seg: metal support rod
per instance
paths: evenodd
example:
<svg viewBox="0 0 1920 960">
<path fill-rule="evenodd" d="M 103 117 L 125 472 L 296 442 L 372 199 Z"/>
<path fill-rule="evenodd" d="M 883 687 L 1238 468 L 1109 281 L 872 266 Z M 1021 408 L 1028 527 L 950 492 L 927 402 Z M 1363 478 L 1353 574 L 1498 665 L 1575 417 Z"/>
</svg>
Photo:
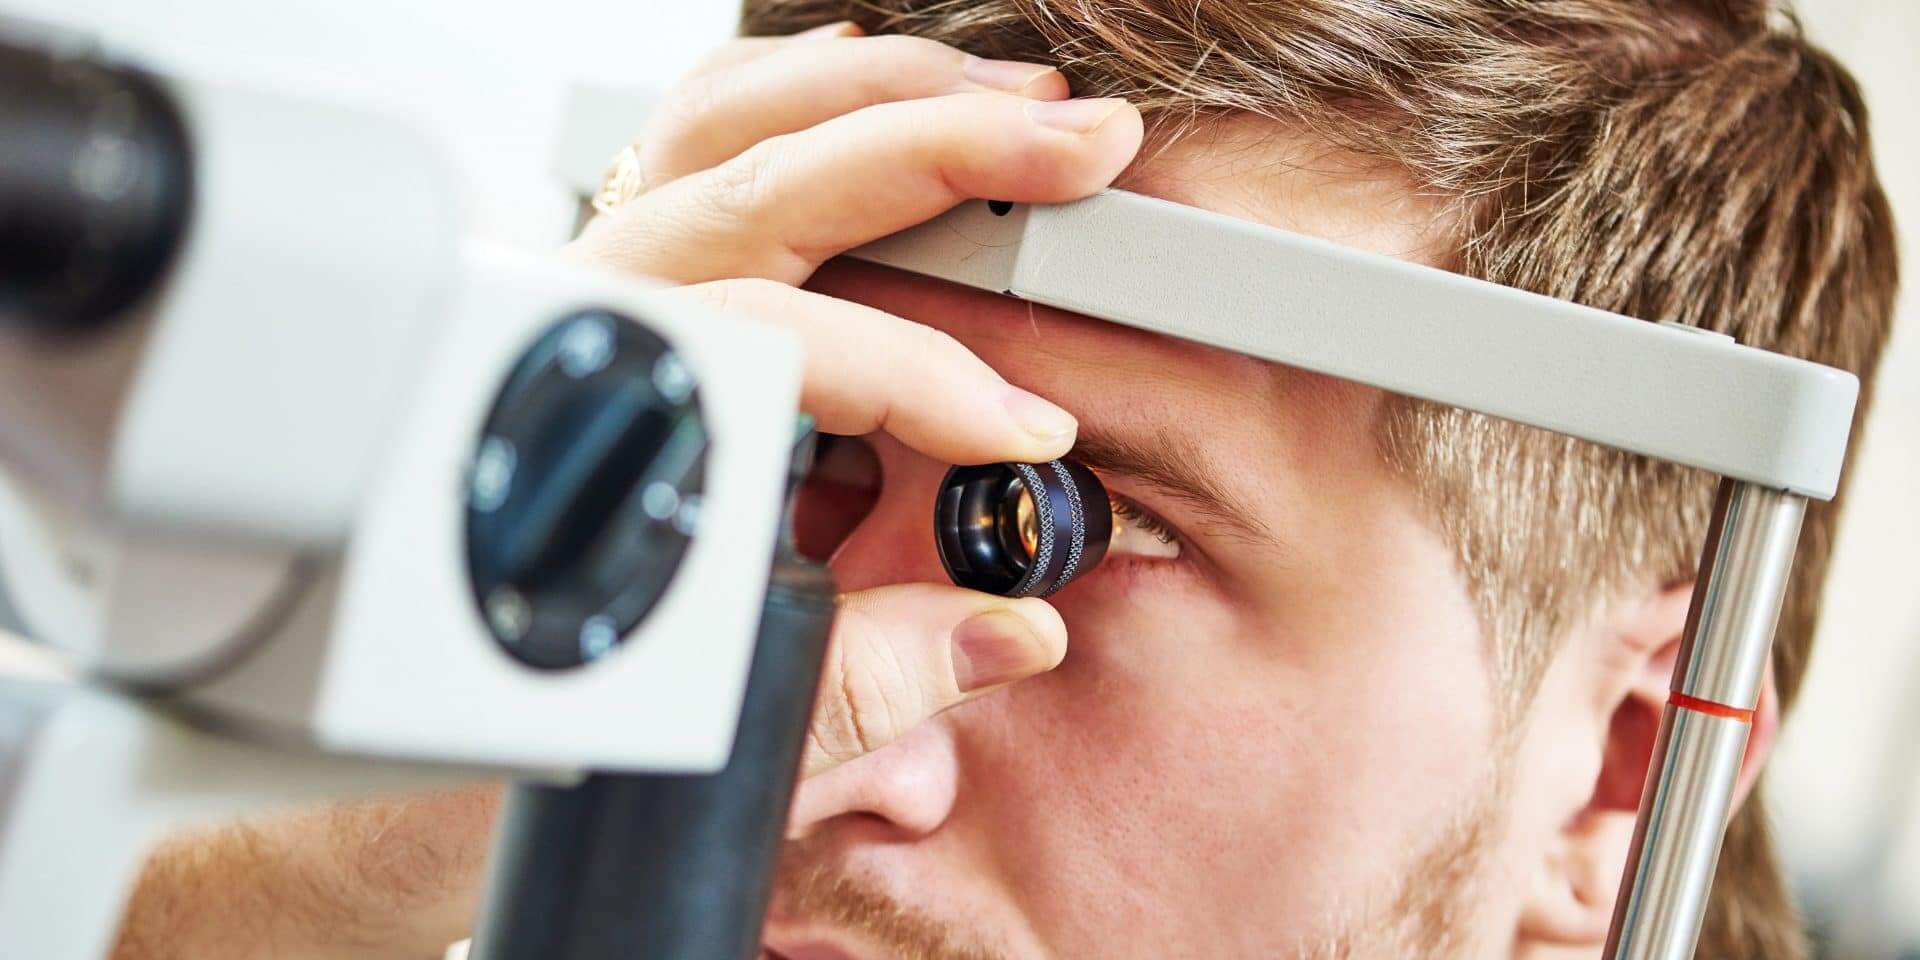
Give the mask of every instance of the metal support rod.
<svg viewBox="0 0 1920 960">
<path fill-rule="evenodd" d="M 1685 960 L 1694 954 L 1738 776 L 1793 561 L 1805 505 L 1801 496 L 1738 481 L 1722 480 L 1706 543 L 1669 698 L 1653 751 L 1636 826 L 1633 849 L 1624 874 L 1605 954 L 1611 960 Z"/>
</svg>

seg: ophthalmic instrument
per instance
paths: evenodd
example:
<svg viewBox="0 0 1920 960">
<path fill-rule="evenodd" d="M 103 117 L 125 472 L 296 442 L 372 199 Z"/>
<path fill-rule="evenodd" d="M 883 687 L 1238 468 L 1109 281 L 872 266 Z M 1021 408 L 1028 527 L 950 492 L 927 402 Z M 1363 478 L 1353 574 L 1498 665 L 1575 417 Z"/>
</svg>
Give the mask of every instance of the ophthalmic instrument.
<svg viewBox="0 0 1920 960">
<path fill-rule="evenodd" d="M 160 831 L 275 804 L 518 777 L 498 830 L 482 941 L 504 957 L 680 957 L 740 960 L 754 951 L 832 609 L 831 580 L 782 546 L 783 510 L 811 434 L 795 414 L 802 366 L 796 342 L 742 320 L 698 314 L 630 278 L 549 257 L 463 245 L 449 164 L 412 124 L 381 114 L 120 66 L 61 38 L 0 38 L 0 627 L 60 651 L 76 679 L 55 683 L 0 676 L 0 957 L 89 960 L 106 954 L 137 865 Z"/>
<path fill-rule="evenodd" d="M 100 956 L 142 841 L 163 825 L 272 801 L 440 783 L 503 771 L 527 780 L 508 806 L 478 948 L 485 957 L 740 956 L 752 947 L 830 607 L 831 585 L 777 548 L 782 503 L 796 467 L 797 350 L 757 328 L 751 356 L 734 350 L 744 321 L 694 315 L 626 277 L 461 244 L 444 163 L 405 123 L 183 78 L 162 80 L 75 57 L 5 50 L 2 123 L 58 136 L 2 137 L 0 243 L 10 270 L 0 322 L 0 620 L 68 654 L 84 683 L 0 685 L 0 954 L 55 958 Z M 1041 207 L 978 202 L 855 253 L 879 263 L 1507 419 L 1716 473 L 1724 478 L 1617 908 L 1609 957 L 1676 958 L 1692 954 L 1806 499 L 1835 494 L 1858 387 L 1851 374 L 1741 346 L 1712 333 L 1618 316 L 1113 190 L 1080 203 Z M 1075 572 L 1034 556 L 1006 590 L 1054 589 Z M 1052 489 L 1038 471 L 1018 474 L 1030 497 Z M 1033 528 L 1071 538 L 1080 521 Z"/>
</svg>

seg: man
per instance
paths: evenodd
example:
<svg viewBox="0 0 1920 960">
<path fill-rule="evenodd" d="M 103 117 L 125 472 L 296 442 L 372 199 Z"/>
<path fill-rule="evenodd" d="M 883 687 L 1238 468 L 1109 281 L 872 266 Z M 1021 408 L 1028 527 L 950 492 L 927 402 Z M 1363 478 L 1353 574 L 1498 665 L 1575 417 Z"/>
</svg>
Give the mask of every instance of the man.
<svg viewBox="0 0 1920 960">
<path fill-rule="evenodd" d="M 753 1 L 748 32 L 808 37 L 740 41 L 671 97 L 639 149 L 646 190 L 590 228 L 573 253 L 689 285 L 689 295 L 782 319 L 810 342 L 807 404 L 833 432 L 868 435 L 834 449 L 807 518 L 847 592 L 765 942 L 774 960 L 1141 957 L 1595 956 L 1603 942 L 1704 533 L 1713 479 L 1544 433 L 832 257 L 971 196 L 1049 203 L 1117 185 L 1648 319 L 1679 320 L 1858 373 L 1869 388 L 1896 282 L 1890 221 L 1867 155 L 1866 118 L 1850 79 L 1764 2 L 1295 0 L 1257 4 L 1133 0 Z M 354 807 L 178 843 L 156 860 L 135 899 L 121 955 L 167 955 L 168 944 L 217 943 L 284 956 L 403 956 L 468 924 L 490 794 Z M 1058 453 L 1070 440 L 1150 537 L 1044 604 L 996 605 L 940 584 L 926 510 L 947 463 Z M 1702 956 L 1788 958 L 1805 954 L 1753 787 L 1804 669 L 1835 513 L 1810 511 L 1702 943 Z M 226 889 L 248 889 L 269 929 L 250 931 L 212 906 Z"/>
</svg>

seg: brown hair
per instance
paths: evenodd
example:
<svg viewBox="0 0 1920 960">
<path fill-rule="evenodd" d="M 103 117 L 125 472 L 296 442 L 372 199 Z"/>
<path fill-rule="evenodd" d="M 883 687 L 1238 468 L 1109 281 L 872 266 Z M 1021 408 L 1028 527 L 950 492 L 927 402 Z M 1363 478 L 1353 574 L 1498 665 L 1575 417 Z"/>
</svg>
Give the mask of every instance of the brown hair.
<svg viewBox="0 0 1920 960">
<path fill-rule="evenodd" d="M 1890 324 L 1896 273 L 1891 217 L 1871 164 L 1865 110 L 1853 80 L 1829 55 L 1810 45 L 1789 13 L 1763 0 L 1304 0 L 1258 4 L 1212 0 L 747 0 L 746 32 L 768 35 L 851 17 L 872 33 L 908 33 L 937 39 L 979 55 L 1063 64 L 1078 96 L 1125 95 L 1148 114 L 1151 144 L 1167 144 L 1210 118 L 1235 111 L 1266 117 L 1402 169 L 1419 191 L 1441 200 L 1457 230 L 1451 267 L 1466 274 L 1646 319 L 1678 321 L 1732 334 L 1742 342 L 1854 371 L 1867 389 Z M 1382 451 L 1417 484 L 1469 581 L 1513 707 L 1527 704 L 1556 642 L 1599 604 L 1633 585 L 1691 579 L 1713 497 L 1713 477 L 1454 409 L 1399 399 L 1381 423 Z M 1796 958 L 1806 949 L 1755 795 L 1731 823 L 1701 947 L 1701 956 Z M 1782 705 L 1792 703 L 1806 666 L 1838 503 L 1809 510 L 1773 658 Z"/>
</svg>

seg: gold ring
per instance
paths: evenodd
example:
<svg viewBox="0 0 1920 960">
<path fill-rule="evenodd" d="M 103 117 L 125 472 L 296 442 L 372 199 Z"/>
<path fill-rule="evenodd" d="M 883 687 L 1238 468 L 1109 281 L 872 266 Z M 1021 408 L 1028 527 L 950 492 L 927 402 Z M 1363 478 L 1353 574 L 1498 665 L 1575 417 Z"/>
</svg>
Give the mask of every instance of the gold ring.
<svg viewBox="0 0 1920 960">
<path fill-rule="evenodd" d="M 620 205 L 640 195 L 643 191 L 643 177 L 639 151 L 634 145 L 626 146 L 616 155 L 602 181 L 600 188 L 592 197 L 591 206 L 601 214 L 610 214 Z"/>
</svg>

